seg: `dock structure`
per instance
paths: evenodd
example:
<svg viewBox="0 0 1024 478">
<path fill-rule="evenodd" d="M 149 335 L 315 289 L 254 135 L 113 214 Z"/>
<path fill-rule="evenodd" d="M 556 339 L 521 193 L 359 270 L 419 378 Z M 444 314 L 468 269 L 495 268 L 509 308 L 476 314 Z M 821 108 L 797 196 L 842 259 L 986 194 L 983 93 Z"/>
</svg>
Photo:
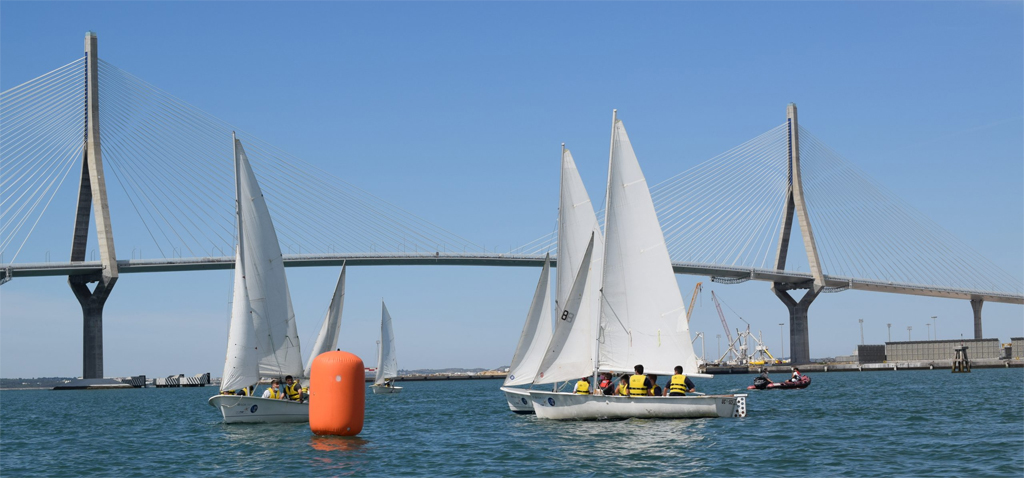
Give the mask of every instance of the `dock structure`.
<svg viewBox="0 0 1024 478">
<path fill-rule="evenodd" d="M 971 363 L 967 356 L 967 351 L 969 347 L 964 345 L 955 348 L 955 357 L 953 361 L 952 370 L 953 373 L 969 373 L 971 370 Z"/>
</svg>

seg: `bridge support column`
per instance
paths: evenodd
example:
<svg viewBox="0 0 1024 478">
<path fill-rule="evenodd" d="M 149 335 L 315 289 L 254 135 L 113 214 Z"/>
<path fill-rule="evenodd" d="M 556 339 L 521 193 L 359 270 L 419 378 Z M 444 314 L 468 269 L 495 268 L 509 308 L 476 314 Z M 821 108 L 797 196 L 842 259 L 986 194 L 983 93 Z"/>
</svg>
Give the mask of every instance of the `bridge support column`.
<svg viewBox="0 0 1024 478">
<path fill-rule="evenodd" d="M 820 292 L 813 289 L 808 290 L 799 301 L 794 299 L 781 283 L 775 283 L 772 288 L 777 297 L 786 305 L 789 311 L 790 323 L 791 364 L 803 364 L 810 363 L 808 318 L 808 310 L 811 304 Z"/>
<path fill-rule="evenodd" d="M 85 37 L 86 75 L 85 100 L 86 104 L 84 149 L 71 253 L 71 263 L 85 261 L 90 219 L 93 214 L 102 271 L 97 274 L 69 276 L 68 282 L 83 309 L 83 379 L 103 379 L 103 352 L 102 313 L 104 305 L 118 277 L 118 270 L 103 170 L 99 120 L 97 35 L 89 31 Z M 97 283 L 94 289 L 90 291 L 88 283 Z"/>
<path fill-rule="evenodd" d="M 979 298 L 975 298 L 970 301 L 973 310 L 974 324 L 974 335 L 975 339 L 984 339 L 982 329 L 982 307 L 984 303 L 983 299 Z"/>
<path fill-rule="evenodd" d="M 81 306 L 83 313 L 83 379 L 103 378 L 103 345 L 102 314 L 104 305 L 117 279 L 99 280 L 94 290 L 90 291 L 86 279 L 76 280 L 74 276 L 68 281 Z"/>
</svg>

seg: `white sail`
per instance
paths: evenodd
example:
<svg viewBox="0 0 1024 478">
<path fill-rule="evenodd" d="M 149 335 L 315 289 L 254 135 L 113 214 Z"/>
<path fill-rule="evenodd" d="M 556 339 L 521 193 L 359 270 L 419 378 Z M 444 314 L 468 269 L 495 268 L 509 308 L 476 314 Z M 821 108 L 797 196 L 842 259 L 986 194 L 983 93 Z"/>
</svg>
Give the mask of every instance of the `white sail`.
<svg viewBox="0 0 1024 478">
<path fill-rule="evenodd" d="M 382 300 L 381 342 L 380 343 L 376 373 L 374 384 L 377 385 L 383 384 L 386 379 L 397 377 L 398 368 L 392 324 L 392 319 L 385 305 Z"/>
<path fill-rule="evenodd" d="M 593 205 L 583 183 L 570 151 L 562 147 L 557 256 L 559 272 L 566 272 L 557 274 L 556 297 L 556 309 L 564 306 L 592 233 L 595 238 L 594 250 L 592 258 L 591 270 L 596 272 L 587 285 L 585 293 L 586 298 L 580 308 L 580 314 L 586 317 L 594 317 L 592 324 L 596 326 L 599 312 L 599 291 L 601 287 L 601 274 L 604 251 L 604 241 Z"/>
<path fill-rule="evenodd" d="M 506 386 L 512 386 L 529 384 L 533 382 L 536 376 L 546 349 L 552 337 L 551 320 L 550 288 L 549 284 L 550 270 L 550 256 L 545 258 L 541 275 L 536 288 L 531 305 L 504 384 Z"/>
<path fill-rule="evenodd" d="M 240 242 L 240 251 L 245 267 L 244 281 L 248 295 L 260 358 L 259 362 L 260 374 L 265 377 L 280 377 L 286 375 L 303 376 L 303 366 L 293 310 L 278 239 L 264 198 L 240 141 L 235 139 L 236 185 L 239 197 L 239 236 L 245 239 Z"/>
<path fill-rule="evenodd" d="M 256 338 L 250 311 L 249 300 L 244 281 L 244 263 L 240 254 L 236 254 L 236 262 L 234 276 L 234 287 L 231 317 L 228 334 L 228 343 L 220 390 L 239 390 L 255 384 L 260 380 L 259 367 L 259 352 L 256 345 Z"/>
<path fill-rule="evenodd" d="M 572 339 L 581 337 L 581 324 L 589 322 L 589 318 L 578 314 L 585 297 L 585 291 L 591 267 L 591 259 L 595 240 L 592 234 L 583 256 L 581 265 L 563 308 L 559 311 L 555 321 L 555 330 L 540 366 L 537 377 L 533 380 L 535 384 L 545 384 L 576 379 L 590 375 L 593 371 L 593 361 L 591 355 L 589 342 L 584 342 L 586 348 L 570 347 L 577 343 Z"/>
<path fill-rule="evenodd" d="M 692 349 L 683 300 L 673 271 L 661 228 L 653 204 L 647 184 L 622 123 L 616 119 L 613 123 L 608 181 L 605 230 L 605 251 L 601 308 L 601 334 L 599 368 L 606 371 L 629 372 L 637 364 L 643 364 L 647 373 L 671 376 L 674 365 L 681 365 L 687 374 L 698 373 L 697 362 Z"/>
<path fill-rule="evenodd" d="M 318 355 L 335 349 L 339 335 L 344 299 L 345 287 L 346 268 L 344 263 L 329 307 L 306 365 L 306 372 L 310 373 L 313 361 Z"/>
</svg>

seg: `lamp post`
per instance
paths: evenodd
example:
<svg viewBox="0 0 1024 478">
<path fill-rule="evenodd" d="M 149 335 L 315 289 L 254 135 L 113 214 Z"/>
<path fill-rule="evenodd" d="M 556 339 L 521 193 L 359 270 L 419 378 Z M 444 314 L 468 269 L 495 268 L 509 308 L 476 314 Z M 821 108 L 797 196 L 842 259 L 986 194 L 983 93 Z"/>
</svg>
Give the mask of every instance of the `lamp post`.
<svg viewBox="0 0 1024 478">
<path fill-rule="evenodd" d="M 780 353 L 779 360 L 781 363 L 782 357 L 784 357 L 784 323 L 780 323 Z"/>
<path fill-rule="evenodd" d="M 931 340 L 931 325 L 930 323 L 926 323 L 926 328 L 927 326 L 926 333 L 928 340 Z"/>
<path fill-rule="evenodd" d="M 721 357 L 721 343 L 720 338 L 721 340 L 721 334 L 716 334 L 716 338 L 718 339 L 718 356 Z"/>
<path fill-rule="evenodd" d="M 938 340 L 937 335 L 937 316 L 931 316 L 931 318 L 933 321 L 934 329 L 933 327 L 934 332 L 934 336 L 935 340 Z"/>
<path fill-rule="evenodd" d="M 865 341 L 864 340 L 864 336 L 863 325 L 864 321 L 863 319 L 859 319 L 858 321 L 860 325 L 861 343 L 861 345 L 864 345 Z"/>
<path fill-rule="evenodd" d="M 887 323 L 888 341 L 891 342 L 891 323 Z"/>
<path fill-rule="evenodd" d="M 912 341 L 911 336 L 912 325 L 907 327 L 908 333 L 908 341 Z"/>
</svg>

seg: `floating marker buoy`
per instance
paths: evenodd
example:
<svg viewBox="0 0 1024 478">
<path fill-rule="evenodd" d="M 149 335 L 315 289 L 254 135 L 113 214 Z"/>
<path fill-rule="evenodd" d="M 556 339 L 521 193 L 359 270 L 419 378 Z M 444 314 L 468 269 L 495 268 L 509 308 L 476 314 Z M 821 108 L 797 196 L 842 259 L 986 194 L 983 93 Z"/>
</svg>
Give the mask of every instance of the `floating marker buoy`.
<svg viewBox="0 0 1024 478">
<path fill-rule="evenodd" d="M 320 435 L 332 435 L 353 436 L 359 434 L 363 426 L 365 406 L 365 393 L 364 364 L 360 358 L 350 352 L 332 351 L 321 354 L 314 359 L 310 372 L 309 424 L 313 433 Z"/>
</svg>

